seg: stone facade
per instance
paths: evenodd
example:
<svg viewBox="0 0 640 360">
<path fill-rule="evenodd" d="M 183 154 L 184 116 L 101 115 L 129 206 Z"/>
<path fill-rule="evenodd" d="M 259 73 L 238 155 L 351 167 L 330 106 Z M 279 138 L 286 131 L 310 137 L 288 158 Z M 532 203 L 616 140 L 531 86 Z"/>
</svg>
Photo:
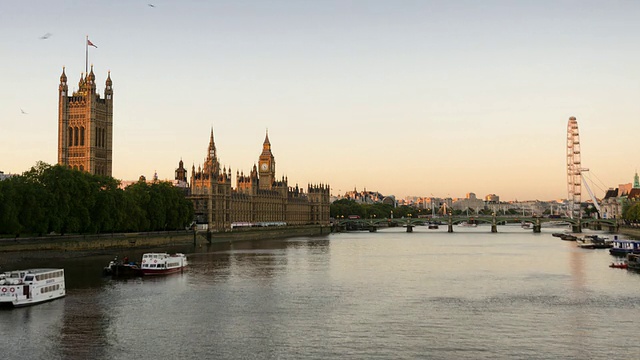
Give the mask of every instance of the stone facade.
<svg viewBox="0 0 640 360">
<path fill-rule="evenodd" d="M 329 185 L 308 185 L 306 194 L 302 188 L 289 186 L 287 178 L 283 176 L 280 180 L 276 180 L 275 159 L 271 151 L 271 146 L 267 133 L 263 145 L 263 149 L 258 162 L 247 175 L 238 171 L 236 175 L 236 187 L 232 187 L 232 169 L 220 168 L 212 129 L 206 160 L 197 170 L 193 164 L 188 190 L 188 196 L 194 203 L 196 221 L 207 225 L 210 231 L 227 231 L 236 226 L 275 225 L 285 225 L 329 224 L 330 190 Z M 176 173 L 176 181 L 186 181 L 186 171 L 181 160 Z"/>
<path fill-rule="evenodd" d="M 58 164 L 94 174 L 112 176 L 112 145 L 113 123 L 113 96 L 112 81 L 109 73 L 105 83 L 104 99 L 96 91 L 95 77 L 92 65 L 90 73 L 81 75 L 78 90 L 69 95 L 66 75 L 64 69 L 60 77 L 59 92 L 58 137 Z"/>
</svg>

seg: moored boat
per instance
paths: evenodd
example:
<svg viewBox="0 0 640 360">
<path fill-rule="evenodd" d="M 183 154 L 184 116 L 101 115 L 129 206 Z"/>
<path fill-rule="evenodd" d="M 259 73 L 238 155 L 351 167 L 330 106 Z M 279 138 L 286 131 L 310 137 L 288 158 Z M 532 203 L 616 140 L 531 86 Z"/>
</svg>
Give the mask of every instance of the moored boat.
<svg viewBox="0 0 640 360">
<path fill-rule="evenodd" d="M 615 268 L 626 269 L 628 268 L 628 264 L 625 262 L 621 262 L 619 263 L 612 263 L 608 266 L 611 268 Z"/>
<path fill-rule="evenodd" d="M 605 237 L 601 237 L 597 235 L 587 235 L 582 238 L 578 238 L 576 241 L 576 245 L 581 248 L 590 249 L 596 249 L 611 248 L 614 244 Z"/>
<path fill-rule="evenodd" d="M 640 254 L 634 253 L 630 253 L 626 255 L 626 259 L 627 269 L 639 271 L 640 269 Z"/>
<path fill-rule="evenodd" d="M 66 295 L 64 269 L 44 268 L 34 269 L 17 270 L 5 272 L 3 277 L 0 281 L 0 305 L 17 307 L 33 305 L 63 297 Z"/>
<path fill-rule="evenodd" d="M 561 240 L 570 241 L 575 241 L 579 238 L 578 237 L 570 234 L 562 234 L 560 237 Z"/>
<path fill-rule="evenodd" d="M 640 240 L 624 240 L 615 238 L 612 242 L 612 248 L 609 249 L 610 254 L 616 256 L 625 256 L 630 253 L 640 253 Z"/>
<path fill-rule="evenodd" d="M 112 276 L 114 278 L 127 278 L 134 277 L 143 276 L 142 269 L 135 263 L 131 263 L 127 261 L 118 261 L 117 257 L 108 264 L 108 265 L 104 267 L 103 272 L 104 275 Z"/>
<path fill-rule="evenodd" d="M 141 268 L 142 272 L 145 276 L 150 275 L 164 275 L 183 271 L 187 266 L 187 260 L 186 255 L 179 253 L 174 254 L 164 253 L 145 253 L 142 259 Z"/>
</svg>

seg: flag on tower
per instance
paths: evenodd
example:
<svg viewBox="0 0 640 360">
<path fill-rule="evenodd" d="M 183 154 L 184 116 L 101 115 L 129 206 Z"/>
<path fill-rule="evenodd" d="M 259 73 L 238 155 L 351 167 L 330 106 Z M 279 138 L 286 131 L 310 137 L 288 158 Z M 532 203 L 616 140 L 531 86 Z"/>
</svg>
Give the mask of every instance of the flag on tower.
<svg viewBox="0 0 640 360">
<path fill-rule="evenodd" d="M 96 48 L 98 47 L 92 43 L 88 38 L 87 40 L 87 44 L 88 46 L 92 46 Z"/>
</svg>

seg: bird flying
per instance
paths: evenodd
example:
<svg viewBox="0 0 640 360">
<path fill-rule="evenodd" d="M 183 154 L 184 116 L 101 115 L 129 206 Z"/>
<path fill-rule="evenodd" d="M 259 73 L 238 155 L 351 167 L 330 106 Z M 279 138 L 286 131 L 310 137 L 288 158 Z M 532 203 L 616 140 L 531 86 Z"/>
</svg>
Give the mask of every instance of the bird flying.
<svg viewBox="0 0 640 360">
<path fill-rule="evenodd" d="M 154 6 L 155 8 L 155 5 L 150 3 L 149 2 L 148 6 L 153 8 Z"/>
<path fill-rule="evenodd" d="M 20 109 L 21 113 L 24 115 L 25 114 L 29 114 L 26 112 L 21 108 Z"/>
<path fill-rule="evenodd" d="M 50 38 L 52 34 L 51 33 L 47 33 L 45 34 L 39 38 L 45 40 L 49 38 L 49 36 Z"/>
</svg>

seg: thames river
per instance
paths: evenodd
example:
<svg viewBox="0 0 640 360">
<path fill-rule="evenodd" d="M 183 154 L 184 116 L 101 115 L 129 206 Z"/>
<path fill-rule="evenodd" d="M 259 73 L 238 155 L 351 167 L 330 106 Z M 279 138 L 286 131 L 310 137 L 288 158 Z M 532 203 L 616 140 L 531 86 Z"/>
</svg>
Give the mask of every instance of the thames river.
<svg viewBox="0 0 640 360">
<path fill-rule="evenodd" d="M 495 235 L 486 227 L 469 228 L 455 227 L 450 235 L 442 225 L 437 231 L 417 226 L 411 234 L 401 228 L 301 238 L 165 249 L 186 252 L 191 265 L 186 272 L 164 277 L 117 280 L 101 277 L 101 270 L 115 254 L 139 260 L 144 250 L 45 260 L 42 256 L 8 253 L 0 254 L 2 270 L 32 267 L 65 267 L 67 283 L 67 297 L 37 306 L 0 311 L 0 335 L 2 358 L 15 359 L 637 359 L 640 353 L 638 327 L 640 316 L 640 274 L 607 266 L 615 259 L 605 250 L 578 249 L 575 244 L 552 237 L 550 228 L 537 235 L 516 226 L 501 226 Z"/>
</svg>

